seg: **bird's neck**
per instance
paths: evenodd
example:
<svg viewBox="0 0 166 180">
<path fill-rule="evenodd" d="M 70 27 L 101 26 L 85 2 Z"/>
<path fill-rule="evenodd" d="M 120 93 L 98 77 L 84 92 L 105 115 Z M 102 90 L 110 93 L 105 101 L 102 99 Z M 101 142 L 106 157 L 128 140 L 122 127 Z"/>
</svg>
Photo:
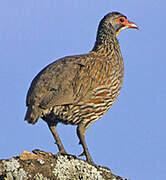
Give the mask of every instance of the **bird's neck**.
<svg viewBox="0 0 166 180">
<path fill-rule="evenodd" d="M 106 56 L 112 55 L 111 54 L 111 52 L 115 49 L 120 51 L 119 44 L 119 43 L 116 37 L 114 29 L 111 30 L 106 27 L 102 26 L 104 27 L 100 26 L 102 27 L 99 27 L 97 35 L 95 44 L 92 50 L 92 52 L 94 52 L 98 53 L 102 55 L 102 54 Z"/>
</svg>

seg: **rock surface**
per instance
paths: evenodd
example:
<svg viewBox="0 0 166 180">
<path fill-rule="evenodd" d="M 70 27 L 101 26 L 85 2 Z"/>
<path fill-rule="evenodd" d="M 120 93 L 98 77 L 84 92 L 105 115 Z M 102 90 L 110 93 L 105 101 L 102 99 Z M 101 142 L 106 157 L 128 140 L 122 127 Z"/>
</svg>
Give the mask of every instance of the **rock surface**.
<svg viewBox="0 0 166 180">
<path fill-rule="evenodd" d="M 129 179 L 114 175 L 109 169 L 104 167 L 91 165 L 89 164 L 85 161 L 81 159 L 76 158 L 75 156 L 69 155 L 62 155 L 54 154 L 46 152 L 39 150 L 34 150 L 33 153 L 25 151 L 19 156 L 4 160 L 0 160 L 0 180 L 56 180 L 129 180 Z"/>
</svg>

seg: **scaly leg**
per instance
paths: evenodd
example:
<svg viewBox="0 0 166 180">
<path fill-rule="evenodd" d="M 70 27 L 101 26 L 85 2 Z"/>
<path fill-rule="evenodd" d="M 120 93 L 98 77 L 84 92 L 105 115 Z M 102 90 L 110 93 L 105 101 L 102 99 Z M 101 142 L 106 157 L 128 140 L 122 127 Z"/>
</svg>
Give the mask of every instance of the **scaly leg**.
<svg viewBox="0 0 166 180">
<path fill-rule="evenodd" d="M 83 152 L 80 156 L 85 155 L 86 157 L 87 162 L 91 164 L 94 164 L 92 159 L 89 153 L 85 140 L 85 135 L 86 129 L 83 124 L 79 124 L 77 128 L 77 134 L 79 138 L 80 142 L 78 143 L 82 145 L 84 151 Z"/>
<path fill-rule="evenodd" d="M 52 123 L 47 122 L 49 128 L 55 140 L 55 142 L 57 145 L 59 150 L 59 154 L 67 154 L 60 139 L 56 129 L 56 125 L 54 124 L 50 124 Z"/>
</svg>

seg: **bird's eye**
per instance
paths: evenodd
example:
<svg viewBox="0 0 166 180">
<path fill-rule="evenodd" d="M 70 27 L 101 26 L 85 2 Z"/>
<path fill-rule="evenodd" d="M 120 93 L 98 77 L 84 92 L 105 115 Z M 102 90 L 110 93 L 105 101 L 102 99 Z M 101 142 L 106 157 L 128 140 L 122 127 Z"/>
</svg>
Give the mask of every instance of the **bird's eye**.
<svg viewBox="0 0 166 180">
<path fill-rule="evenodd" d="M 124 19 L 122 18 L 118 19 L 121 21 L 119 22 L 124 22 Z"/>
</svg>

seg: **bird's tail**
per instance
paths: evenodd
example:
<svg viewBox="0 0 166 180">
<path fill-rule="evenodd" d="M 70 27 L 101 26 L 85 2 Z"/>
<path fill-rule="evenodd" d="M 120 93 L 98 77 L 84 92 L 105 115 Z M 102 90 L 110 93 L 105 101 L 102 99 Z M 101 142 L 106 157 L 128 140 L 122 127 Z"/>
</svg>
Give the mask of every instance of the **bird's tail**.
<svg viewBox="0 0 166 180">
<path fill-rule="evenodd" d="M 25 119 L 28 123 L 35 124 L 38 120 L 40 116 L 41 113 L 40 112 L 39 108 L 33 105 L 32 106 L 28 106 L 27 113 L 26 111 Z"/>
</svg>

